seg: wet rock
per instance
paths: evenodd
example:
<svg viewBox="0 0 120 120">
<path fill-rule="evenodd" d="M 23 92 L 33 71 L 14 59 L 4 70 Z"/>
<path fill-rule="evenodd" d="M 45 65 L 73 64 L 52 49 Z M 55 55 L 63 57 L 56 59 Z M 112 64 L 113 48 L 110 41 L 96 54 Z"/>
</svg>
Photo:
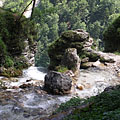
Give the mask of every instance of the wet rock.
<svg viewBox="0 0 120 120">
<path fill-rule="evenodd" d="M 89 57 L 84 57 L 86 58 L 83 58 L 81 62 L 84 63 L 88 62 L 89 61 Z"/>
<path fill-rule="evenodd" d="M 72 86 L 72 82 L 71 78 L 63 73 L 56 72 L 54 71 L 50 71 L 45 77 L 44 87 L 46 91 L 51 93 L 54 94 L 65 94 L 70 92 Z"/>
<path fill-rule="evenodd" d="M 117 86 L 110 86 L 105 88 L 104 91 L 105 92 L 109 92 L 113 90 L 120 90 L 120 85 L 115 85 Z"/>
<path fill-rule="evenodd" d="M 32 81 L 32 79 L 31 79 L 27 80 L 25 81 L 28 82 Z"/>
<path fill-rule="evenodd" d="M 17 86 L 12 86 L 12 89 L 19 89 L 19 87 Z"/>
<path fill-rule="evenodd" d="M 18 87 L 24 89 L 27 88 L 28 88 L 32 86 L 33 85 L 29 83 L 27 84 L 23 84 Z"/>
<path fill-rule="evenodd" d="M 16 78 L 12 78 L 14 77 L 8 79 L 12 82 L 18 82 L 18 79 Z"/>
</svg>

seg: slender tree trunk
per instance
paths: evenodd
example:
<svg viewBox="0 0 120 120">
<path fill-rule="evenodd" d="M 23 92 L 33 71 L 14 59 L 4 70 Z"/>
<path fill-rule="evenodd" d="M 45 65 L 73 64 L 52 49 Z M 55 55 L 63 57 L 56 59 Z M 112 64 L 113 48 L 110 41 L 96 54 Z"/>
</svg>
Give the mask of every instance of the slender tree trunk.
<svg viewBox="0 0 120 120">
<path fill-rule="evenodd" d="M 36 2 L 36 0 L 33 0 L 33 5 L 32 7 L 31 18 L 30 18 L 32 21 L 34 10 Z"/>
</svg>

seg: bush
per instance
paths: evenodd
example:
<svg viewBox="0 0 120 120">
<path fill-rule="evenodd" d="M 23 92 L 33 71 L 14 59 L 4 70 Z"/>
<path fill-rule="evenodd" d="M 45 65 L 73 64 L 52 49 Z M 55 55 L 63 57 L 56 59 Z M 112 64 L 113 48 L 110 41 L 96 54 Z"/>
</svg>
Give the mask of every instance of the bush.
<svg viewBox="0 0 120 120">
<path fill-rule="evenodd" d="M 0 39 L 0 63 L 3 64 L 5 56 L 7 53 L 6 46 L 2 40 L 1 41 L 1 36 Z"/>
<path fill-rule="evenodd" d="M 107 29 L 104 33 L 103 38 L 104 36 L 103 40 L 105 44 L 105 51 L 110 52 L 120 51 L 120 15 Z"/>
<path fill-rule="evenodd" d="M 14 66 L 14 62 L 13 61 L 9 56 L 5 56 L 5 65 L 3 66 L 7 67 L 5 68 L 12 67 Z"/>
</svg>

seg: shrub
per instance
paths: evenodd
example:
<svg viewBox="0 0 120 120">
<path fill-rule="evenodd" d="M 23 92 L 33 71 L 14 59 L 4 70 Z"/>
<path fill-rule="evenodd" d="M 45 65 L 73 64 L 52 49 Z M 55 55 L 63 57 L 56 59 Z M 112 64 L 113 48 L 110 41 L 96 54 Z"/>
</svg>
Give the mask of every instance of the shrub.
<svg viewBox="0 0 120 120">
<path fill-rule="evenodd" d="M 15 66 L 14 65 L 14 62 L 13 61 L 9 56 L 5 56 L 5 66 L 6 68 L 11 67 Z"/>
<path fill-rule="evenodd" d="M 0 39 L 0 64 L 1 62 L 0 66 L 3 64 L 5 56 L 7 53 L 6 46 L 2 40 L 1 41 L 1 36 Z"/>
<path fill-rule="evenodd" d="M 120 15 L 107 29 L 104 33 L 103 38 L 104 36 L 103 40 L 105 44 L 105 51 L 110 52 L 120 51 Z"/>
</svg>

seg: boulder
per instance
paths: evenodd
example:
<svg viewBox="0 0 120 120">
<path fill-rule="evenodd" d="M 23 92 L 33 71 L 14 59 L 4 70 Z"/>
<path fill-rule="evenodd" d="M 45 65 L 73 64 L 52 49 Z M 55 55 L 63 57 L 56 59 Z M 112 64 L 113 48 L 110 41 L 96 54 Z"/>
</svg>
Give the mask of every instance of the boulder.
<svg viewBox="0 0 120 120">
<path fill-rule="evenodd" d="M 73 68 L 75 68 L 75 65 L 77 62 L 76 63 L 77 54 L 79 56 L 81 60 L 81 64 L 80 67 L 83 68 L 87 68 L 92 66 L 88 63 L 95 62 L 99 59 L 101 63 L 110 62 L 114 62 L 113 58 L 111 58 L 110 59 L 109 54 L 105 54 L 101 52 L 97 51 L 91 48 L 94 48 L 93 43 L 94 45 L 93 40 L 90 36 L 89 33 L 83 30 L 79 29 L 75 30 L 71 30 L 63 32 L 59 38 L 49 46 L 48 53 L 50 60 L 50 64 L 49 69 L 52 70 L 57 70 L 57 67 L 62 65 L 61 64 L 61 63 L 71 69 L 68 70 L 73 70 L 73 72 L 74 72 Z M 73 65 L 74 66 L 72 69 L 71 65 Z M 77 52 L 77 53 L 76 55 L 76 50 Z M 74 59 L 72 58 L 75 57 Z M 77 67 L 76 68 L 77 70 Z"/>
<path fill-rule="evenodd" d="M 50 71 L 50 73 L 49 71 L 45 77 L 44 86 L 44 87 L 46 91 L 52 94 L 65 94 L 70 93 L 70 92 L 72 85 L 72 79 L 68 76 L 63 73 L 58 72 L 54 71 Z"/>
<path fill-rule="evenodd" d="M 56 66 L 59 66 L 60 65 L 63 58 L 63 54 L 64 55 L 67 50 L 68 52 L 68 48 L 76 48 L 79 56 L 81 58 L 85 57 L 84 56 L 84 52 L 85 54 L 84 50 L 88 49 L 86 50 L 90 49 L 93 43 L 93 39 L 90 37 L 89 33 L 84 31 L 84 30 L 79 29 L 77 30 L 72 30 L 66 31 L 61 34 L 60 38 L 59 38 L 49 46 L 48 53 L 48 54 L 50 58 L 50 64 L 49 69 L 55 70 Z M 76 52 L 76 50 L 73 51 Z"/>
<path fill-rule="evenodd" d="M 70 70 L 74 71 L 72 72 L 75 73 L 79 73 L 80 65 L 81 60 L 80 59 L 78 55 L 77 54 L 77 49 L 75 48 L 70 48 L 66 49 L 66 51 L 63 57 L 61 64 L 66 67 Z"/>
</svg>

